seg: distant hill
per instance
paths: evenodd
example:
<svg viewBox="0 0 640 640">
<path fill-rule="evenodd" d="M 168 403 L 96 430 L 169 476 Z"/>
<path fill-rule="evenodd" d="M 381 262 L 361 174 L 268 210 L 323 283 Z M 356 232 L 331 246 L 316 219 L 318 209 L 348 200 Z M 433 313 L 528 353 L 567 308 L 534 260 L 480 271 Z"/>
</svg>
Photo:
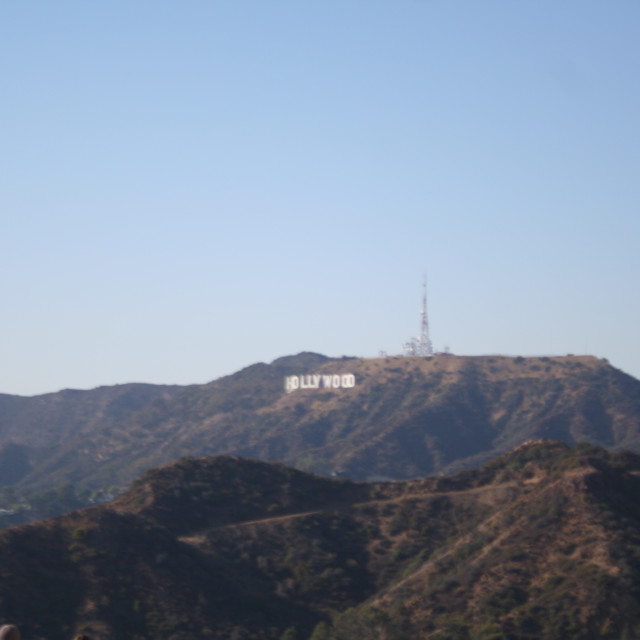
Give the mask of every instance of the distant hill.
<svg viewBox="0 0 640 640">
<path fill-rule="evenodd" d="M 474 467 L 530 439 L 551 438 L 571 443 L 586 441 L 610 448 L 640 451 L 640 382 L 594 357 L 468 357 L 441 355 L 430 358 L 406 357 L 331 359 L 317 354 L 305 353 L 251 366 L 208 384 L 183 387 L 134 384 L 83 391 L 66 391 L 34 397 L 0 396 L 0 485 L 12 485 L 19 491 L 46 489 L 71 482 L 76 488 L 124 487 L 144 470 L 187 456 L 226 454 L 284 463 L 317 474 L 345 476 L 357 480 L 377 478 L 404 479 Z M 288 383 L 299 387 L 286 393 L 285 377 L 292 377 Z"/>
<path fill-rule="evenodd" d="M 18 624 L 27 639 L 67 640 L 81 630 L 104 640 L 174 640 L 180 638 L 234 638 L 240 640 L 331 640 L 374 639 L 405 640 L 473 638 L 616 640 L 640 634 L 640 456 L 582 444 L 571 450 L 561 442 L 540 441 L 526 444 L 476 470 L 449 476 L 394 483 L 355 483 L 312 476 L 279 464 L 224 457 L 188 459 L 145 473 L 127 493 L 110 503 L 44 521 L 0 531 L 2 619 Z"/>
</svg>

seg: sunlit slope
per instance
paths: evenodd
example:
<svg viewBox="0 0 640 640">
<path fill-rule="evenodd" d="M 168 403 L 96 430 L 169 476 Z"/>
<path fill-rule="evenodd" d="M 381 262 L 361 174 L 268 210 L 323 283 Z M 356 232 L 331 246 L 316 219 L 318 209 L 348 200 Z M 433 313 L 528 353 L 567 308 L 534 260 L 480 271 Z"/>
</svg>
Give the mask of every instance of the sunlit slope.
<svg viewBox="0 0 640 640">
<path fill-rule="evenodd" d="M 155 388 L 151 385 L 133 386 L 126 395 L 117 387 L 85 392 L 65 392 L 32 398 L 0 397 L 0 442 L 5 448 L 5 459 L 15 463 L 3 482 L 31 486 L 46 486 L 67 481 L 90 487 L 125 484 L 145 469 L 188 455 L 228 454 L 277 461 L 325 475 L 336 474 L 356 479 L 384 478 L 403 479 L 473 467 L 532 438 L 552 438 L 572 442 L 589 441 L 610 448 L 640 449 L 640 382 L 596 358 L 575 356 L 538 358 L 436 356 L 431 358 L 390 357 L 377 359 L 331 358 L 308 353 L 252 366 L 203 386 Z M 287 393 L 284 381 L 295 376 L 298 388 Z M 99 404 L 94 398 L 99 395 L 112 398 Z M 351 383 L 341 387 L 341 379 Z"/>
<path fill-rule="evenodd" d="M 155 640 L 189 637 L 281 640 L 285 635 L 303 640 L 493 638 L 550 640 L 635 637 L 640 629 L 640 457 L 581 444 L 572 450 L 560 442 L 540 441 L 526 444 L 480 468 L 455 475 L 394 483 L 363 483 L 315 477 L 279 464 L 228 457 L 186 459 L 146 473 L 123 495 L 111 503 L 0 532 L 0 554 L 3 578 L 0 587 L 3 617 L 21 626 L 25 637 L 64 640 L 83 630 L 92 636 Z"/>
</svg>

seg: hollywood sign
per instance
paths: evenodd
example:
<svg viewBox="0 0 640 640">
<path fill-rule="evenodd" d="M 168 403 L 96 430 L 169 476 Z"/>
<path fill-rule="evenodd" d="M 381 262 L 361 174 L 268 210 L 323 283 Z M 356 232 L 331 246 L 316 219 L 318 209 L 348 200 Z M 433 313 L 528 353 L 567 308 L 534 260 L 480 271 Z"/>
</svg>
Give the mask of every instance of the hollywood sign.
<svg viewBox="0 0 640 640">
<path fill-rule="evenodd" d="M 312 374 L 308 375 L 297 375 L 285 377 L 284 382 L 285 391 L 288 393 L 300 389 L 341 389 L 353 388 L 355 385 L 355 376 L 352 374 Z"/>
</svg>

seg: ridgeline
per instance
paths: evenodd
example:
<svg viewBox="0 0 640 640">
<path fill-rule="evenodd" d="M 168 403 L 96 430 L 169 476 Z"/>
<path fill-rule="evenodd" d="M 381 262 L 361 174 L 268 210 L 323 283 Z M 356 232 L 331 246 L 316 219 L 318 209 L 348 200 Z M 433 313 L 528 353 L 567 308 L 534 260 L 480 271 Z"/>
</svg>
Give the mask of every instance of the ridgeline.
<svg viewBox="0 0 640 640">
<path fill-rule="evenodd" d="M 551 438 L 571 444 L 584 441 L 612 449 L 640 450 L 640 382 L 594 357 L 470 357 L 439 355 L 431 358 L 407 357 L 329 359 L 317 354 L 305 353 L 251 366 L 207 384 L 183 387 L 134 384 L 29 397 L 0 395 L 0 485 L 5 487 L 3 507 L 19 502 L 17 497 L 42 492 L 30 500 L 32 511 L 0 518 L 0 523 L 11 524 L 22 518 L 52 514 L 46 508 L 47 495 L 72 509 L 88 499 L 90 492 L 117 493 L 146 470 L 188 456 L 227 454 L 281 463 L 318 474 L 360 480 L 385 479 L 402 480 L 474 468 L 530 439 Z"/>
<path fill-rule="evenodd" d="M 167 640 L 188 637 L 251 640 L 306 640 L 495 638 L 552 640 L 635 637 L 640 631 L 640 456 L 583 444 L 571 449 L 561 442 L 541 441 L 525 444 L 478 469 L 451 476 L 392 483 L 360 483 L 316 477 L 278 464 L 225 457 L 187 459 L 146 473 L 126 493 L 111 502 L 33 524 L 0 531 L 2 614 L 33 640 L 66 640 L 81 631 L 100 638 Z"/>
</svg>

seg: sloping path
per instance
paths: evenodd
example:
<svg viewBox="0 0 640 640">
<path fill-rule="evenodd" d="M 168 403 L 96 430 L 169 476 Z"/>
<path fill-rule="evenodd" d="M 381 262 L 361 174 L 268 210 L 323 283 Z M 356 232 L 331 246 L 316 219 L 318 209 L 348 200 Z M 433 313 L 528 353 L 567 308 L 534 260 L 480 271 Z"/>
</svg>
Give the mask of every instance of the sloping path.
<svg viewBox="0 0 640 640">
<path fill-rule="evenodd" d="M 355 508 L 371 504 L 380 505 L 412 499 L 425 499 L 443 496 L 457 496 L 483 493 L 488 491 L 503 490 L 518 486 L 517 480 L 497 485 L 488 485 L 460 490 L 426 493 L 412 493 L 388 498 L 368 500 L 364 502 L 346 503 L 338 503 L 321 507 L 313 510 L 286 514 L 212 526 L 187 535 L 178 537 L 181 542 L 192 545 L 199 545 L 205 542 L 208 534 L 216 530 L 240 528 L 255 525 L 264 525 L 291 520 L 329 512 L 337 512 L 346 513 Z M 531 480 L 525 484 L 534 484 L 538 480 Z"/>
</svg>

